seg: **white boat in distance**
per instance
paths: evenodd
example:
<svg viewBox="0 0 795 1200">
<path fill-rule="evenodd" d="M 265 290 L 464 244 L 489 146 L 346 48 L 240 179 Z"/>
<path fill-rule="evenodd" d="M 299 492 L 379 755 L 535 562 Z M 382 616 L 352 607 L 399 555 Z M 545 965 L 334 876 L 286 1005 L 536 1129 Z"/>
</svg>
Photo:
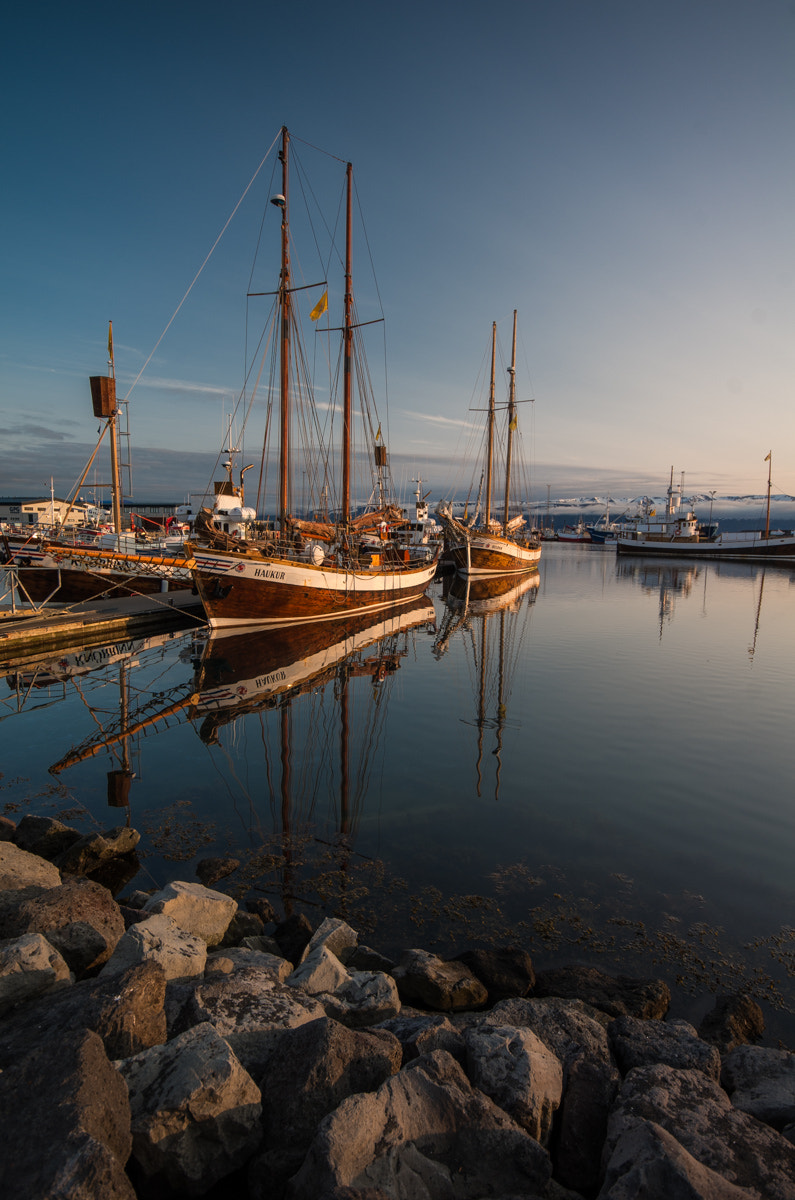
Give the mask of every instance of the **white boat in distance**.
<svg viewBox="0 0 795 1200">
<path fill-rule="evenodd" d="M 627 554 L 738 561 L 770 560 L 784 564 L 795 563 L 795 534 L 791 531 L 770 531 L 770 503 L 772 479 L 772 451 L 765 459 L 769 464 L 765 530 L 716 532 L 716 525 L 711 525 L 705 535 L 693 509 L 682 509 L 683 481 L 674 486 L 672 467 L 665 512 L 659 516 L 652 510 L 618 538 L 616 544 L 617 554 Z"/>
</svg>

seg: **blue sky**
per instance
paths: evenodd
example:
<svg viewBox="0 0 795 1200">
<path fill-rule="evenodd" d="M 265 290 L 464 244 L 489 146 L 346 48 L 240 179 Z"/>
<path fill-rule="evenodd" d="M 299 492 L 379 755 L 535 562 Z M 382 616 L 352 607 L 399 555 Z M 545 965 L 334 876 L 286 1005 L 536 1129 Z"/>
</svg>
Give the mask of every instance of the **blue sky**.
<svg viewBox="0 0 795 1200">
<path fill-rule="evenodd" d="M 508 346 L 512 309 L 519 310 L 519 396 L 536 400 L 526 425 L 536 496 L 659 491 L 673 465 L 695 490 L 762 492 L 772 447 L 774 490 L 795 495 L 795 238 L 795 6 L 787 0 L 511 0 L 440 2 L 226 3 L 51 4 L 34 2 L 5 16 L 1 79 L 5 132 L 0 204 L 4 224 L 0 340 L 0 494 L 68 491 L 97 439 L 87 379 L 106 370 L 107 322 L 113 320 L 119 394 L 125 396 L 282 124 L 296 137 L 353 162 L 384 313 L 389 387 L 388 443 L 399 482 L 420 473 L 437 492 L 448 489 L 464 447 L 467 411 L 493 320 Z M 258 218 L 252 194 L 250 211 L 241 210 L 129 398 L 136 498 L 181 498 L 206 485 L 232 401 L 242 384 L 244 298 Z"/>
</svg>

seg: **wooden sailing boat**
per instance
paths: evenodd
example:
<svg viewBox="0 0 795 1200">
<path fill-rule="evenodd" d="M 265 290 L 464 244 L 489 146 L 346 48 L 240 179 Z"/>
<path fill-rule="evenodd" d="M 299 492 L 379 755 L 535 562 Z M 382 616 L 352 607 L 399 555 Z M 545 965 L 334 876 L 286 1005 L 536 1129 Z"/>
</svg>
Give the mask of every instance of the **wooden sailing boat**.
<svg viewBox="0 0 795 1200">
<path fill-rule="evenodd" d="M 516 364 L 516 311 L 514 311 L 511 367 L 509 371 L 509 395 L 507 419 L 504 502 L 501 521 L 492 516 L 492 500 L 496 414 L 495 391 L 496 323 L 492 327 L 491 371 L 487 417 L 487 441 L 485 471 L 485 509 L 482 523 L 477 524 L 478 510 L 471 523 L 454 518 L 451 504 L 442 502 L 437 510 L 448 537 L 448 550 L 459 573 L 472 577 L 523 573 L 536 567 L 541 555 L 541 543 L 535 535 L 522 533 L 526 518 L 520 513 L 510 516 L 514 434 L 517 427 L 515 384 Z"/>
<path fill-rule="evenodd" d="M 272 200 L 281 210 L 281 270 L 278 293 L 279 325 L 279 463 L 277 527 L 260 539 L 242 539 L 236 546 L 213 538 L 211 521 L 205 521 L 206 545 L 193 544 L 194 579 L 212 628 L 255 623 L 264 624 L 346 618 L 360 612 L 377 611 L 422 594 L 436 571 L 435 553 L 426 546 L 405 546 L 388 540 L 387 526 L 402 517 L 400 510 L 382 505 L 379 510 L 354 517 L 351 510 L 354 322 L 352 312 L 352 167 L 346 167 L 346 231 L 343 336 L 341 486 L 338 518 L 333 522 L 322 512 L 317 520 L 301 520 L 293 514 L 293 475 L 299 468 L 292 445 L 291 363 L 295 327 L 294 290 L 291 276 L 289 218 L 289 175 L 290 137 L 285 127 L 281 141 L 282 193 Z M 377 549 L 362 544 L 361 533 L 382 528 L 386 537 Z M 375 439 L 375 462 L 380 469 L 386 465 L 386 449 L 380 439 L 380 427 Z"/>
</svg>

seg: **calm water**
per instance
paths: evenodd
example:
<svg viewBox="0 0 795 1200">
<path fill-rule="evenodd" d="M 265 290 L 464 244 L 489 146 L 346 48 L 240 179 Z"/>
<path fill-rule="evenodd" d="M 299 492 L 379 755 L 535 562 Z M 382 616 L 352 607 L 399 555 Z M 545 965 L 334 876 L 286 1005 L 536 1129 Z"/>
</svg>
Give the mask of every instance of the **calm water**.
<svg viewBox="0 0 795 1200">
<path fill-rule="evenodd" d="M 315 630 L 309 640 L 283 634 L 217 638 L 206 649 L 188 633 L 50 661 L 46 667 L 5 668 L 0 713 L 0 805 L 16 820 L 28 811 L 54 814 L 83 829 L 128 822 L 141 831 L 141 870 L 131 886 L 150 888 L 173 878 L 192 878 L 199 858 L 232 853 L 241 864 L 222 886 L 240 896 L 267 895 L 279 911 L 304 910 L 314 923 L 329 911 L 345 916 L 370 944 L 390 952 L 409 944 L 452 953 L 468 944 L 515 941 L 531 949 L 537 966 L 579 960 L 610 970 L 663 975 L 675 990 L 675 1009 L 696 1020 L 712 1003 L 707 990 L 751 984 L 764 1003 L 769 1034 L 795 1044 L 795 870 L 795 807 L 792 782 L 793 571 L 781 568 L 623 560 L 606 548 L 548 545 L 540 569 L 517 594 L 494 598 L 446 594 L 450 583 L 436 583 L 414 611 L 383 622 Z M 129 773 L 129 808 L 119 807 Z"/>
</svg>

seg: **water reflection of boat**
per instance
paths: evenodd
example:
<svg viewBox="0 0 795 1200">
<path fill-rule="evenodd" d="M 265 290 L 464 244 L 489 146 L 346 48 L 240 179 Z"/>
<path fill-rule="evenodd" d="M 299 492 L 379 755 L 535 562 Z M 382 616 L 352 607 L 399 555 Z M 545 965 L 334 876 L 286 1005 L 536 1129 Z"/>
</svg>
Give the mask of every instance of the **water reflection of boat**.
<svg viewBox="0 0 795 1200">
<path fill-rule="evenodd" d="M 209 639 L 199 665 L 192 711 L 193 716 L 206 715 L 199 734 L 204 742 L 215 742 L 220 726 L 247 712 L 274 706 L 281 696 L 296 695 L 327 683 L 344 663 L 355 674 L 370 675 L 377 684 L 398 666 L 399 654 L 388 644 L 400 634 L 421 624 L 431 624 L 436 620 L 433 606 L 424 596 L 383 613 L 365 613 L 339 624 L 325 621 L 276 627 L 264 630 L 260 627 L 232 634 L 215 633 Z M 365 661 L 360 654 L 370 646 L 376 649 Z M 356 665 L 350 662 L 357 655 Z"/>
<path fill-rule="evenodd" d="M 496 743 L 492 752 L 496 760 L 495 800 L 499 795 L 504 730 L 508 724 L 508 703 L 516 665 L 520 656 L 529 613 L 537 597 L 540 577 L 537 570 L 526 575 L 517 582 L 516 578 L 483 580 L 455 577 L 445 596 L 446 610 L 434 643 L 434 654 L 438 659 L 449 650 L 453 638 L 460 636 L 470 667 L 476 701 L 476 714 L 473 722 L 478 729 L 476 770 L 478 797 L 482 790 L 485 737 L 487 730 L 494 730 Z"/>
<path fill-rule="evenodd" d="M 617 576 L 634 580 L 646 592 L 658 595 L 659 634 L 661 638 L 664 623 L 670 623 L 673 619 L 676 597 L 687 597 L 704 568 L 693 563 L 682 565 L 653 559 L 645 560 L 627 560 L 619 559 L 617 563 Z"/>
<path fill-rule="evenodd" d="M 210 755 L 225 757 L 227 786 L 236 793 L 240 789 L 250 806 L 248 836 L 258 844 L 251 881 L 256 890 L 278 891 L 285 914 L 289 916 L 298 897 L 326 903 L 336 894 L 335 911 L 342 916 L 352 898 L 350 870 L 366 861 L 353 851 L 353 841 L 367 796 L 375 785 L 379 796 L 378 756 L 386 750 L 385 722 L 391 681 L 409 652 L 411 633 L 424 625 L 435 627 L 435 609 L 423 596 L 382 614 L 362 614 L 343 623 L 323 621 L 210 637 L 198 667 L 191 716 Z M 233 758 L 235 748 L 243 738 L 247 747 L 245 772 Z M 262 820 L 263 805 L 271 810 L 272 831 L 267 831 Z M 246 779 L 257 781 L 251 793 Z"/>
</svg>

